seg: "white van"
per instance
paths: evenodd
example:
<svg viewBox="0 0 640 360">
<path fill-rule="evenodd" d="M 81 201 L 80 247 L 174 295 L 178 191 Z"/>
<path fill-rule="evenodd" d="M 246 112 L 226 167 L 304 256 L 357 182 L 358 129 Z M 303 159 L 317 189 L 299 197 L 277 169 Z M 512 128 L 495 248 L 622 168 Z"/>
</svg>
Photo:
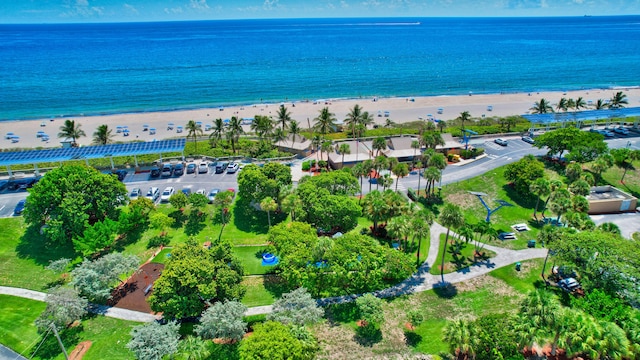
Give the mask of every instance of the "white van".
<svg viewBox="0 0 640 360">
<path fill-rule="evenodd" d="M 150 187 L 146 195 L 146 197 L 154 202 L 157 201 L 160 195 L 160 192 L 158 187 Z"/>
</svg>

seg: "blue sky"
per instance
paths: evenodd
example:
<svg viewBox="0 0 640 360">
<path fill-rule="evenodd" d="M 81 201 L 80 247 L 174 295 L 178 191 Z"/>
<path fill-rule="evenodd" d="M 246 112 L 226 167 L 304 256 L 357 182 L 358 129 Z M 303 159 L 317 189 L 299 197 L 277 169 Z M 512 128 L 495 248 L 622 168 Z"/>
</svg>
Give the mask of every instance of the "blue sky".
<svg viewBox="0 0 640 360">
<path fill-rule="evenodd" d="M 237 19 L 272 18 L 357 17 L 429 17 L 452 16 L 581 16 L 585 14 L 596 15 L 640 15 L 640 0 L 0 0 L 0 23 L 37 23 L 161 21 Z"/>
</svg>

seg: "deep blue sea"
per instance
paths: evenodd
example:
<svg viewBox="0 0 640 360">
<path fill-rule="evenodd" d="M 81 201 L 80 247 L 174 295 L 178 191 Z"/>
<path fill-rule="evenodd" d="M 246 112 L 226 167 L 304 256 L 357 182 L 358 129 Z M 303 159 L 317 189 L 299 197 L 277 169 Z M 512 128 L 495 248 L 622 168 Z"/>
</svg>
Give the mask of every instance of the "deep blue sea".
<svg viewBox="0 0 640 360">
<path fill-rule="evenodd" d="M 559 90 L 640 85 L 640 16 L 618 17 L 516 18 L 416 18 L 247 20 L 145 23 L 31 25 L 0 25 L 0 120 L 163 110 L 229 105 L 325 98 L 354 98 L 362 96 L 407 96 Z"/>
</svg>

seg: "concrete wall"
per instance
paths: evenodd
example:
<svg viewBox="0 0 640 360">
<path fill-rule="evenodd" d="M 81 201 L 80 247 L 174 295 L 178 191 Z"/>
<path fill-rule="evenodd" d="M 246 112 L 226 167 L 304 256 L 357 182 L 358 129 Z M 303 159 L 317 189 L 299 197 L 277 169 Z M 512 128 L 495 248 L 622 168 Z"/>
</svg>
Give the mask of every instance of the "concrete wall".
<svg viewBox="0 0 640 360">
<path fill-rule="evenodd" d="M 590 207 L 588 213 L 593 214 L 617 213 L 622 212 L 621 208 L 625 199 L 608 199 L 604 200 L 593 200 L 589 201 Z M 637 205 L 637 199 L 626 199 L 626 201 L 630 201 L 628 209 L 623 211 L 628 212 L 635 212 Z"/>
</svg>

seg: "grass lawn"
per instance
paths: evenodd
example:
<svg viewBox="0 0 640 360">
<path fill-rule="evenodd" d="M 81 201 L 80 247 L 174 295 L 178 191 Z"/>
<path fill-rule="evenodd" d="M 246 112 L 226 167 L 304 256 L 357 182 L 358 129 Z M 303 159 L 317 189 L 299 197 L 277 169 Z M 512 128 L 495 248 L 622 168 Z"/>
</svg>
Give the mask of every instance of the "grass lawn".
<svg viewBox="0 0 640 360">
<path fill-rule="evenodd" d="M 170 256 L 172 249 L 173 248 L 165 248 L 159 252 L 152 260 L 151 262 L 155 263 L 166 264 Z"/>
<path fill-rule="evenodd" d="M 434 275 L 440 275 L 440 267 L 445 244 L 446 234 L 441 234 L 438 256 L 434 264 L 430 269 L 430 273 Z M 472 263 L 475 250 L 475 242 L 462 245 L 464 246 L 461 253 L 464 258 L 466 258 L 465 264 L 469 265 Z M 444 273 L 450 273 L 458 270 L 453 262 L 453 255 L 447 250 L 445 257 L 445 264 Z M 482 251 L 488 258 L 494 257 L 496 254 L 490 250 L 484 249 Z M 450 246 L 447 248 L 450 249 L 454 239 L 450 234 L 449 239 Z"/>
<path fill-rule="evenodd" d="M 236 257 L 240 260 L 244 267 L 245 275 L 261 275 L 265 274 L 270 271 L 275 267 L 271 266 L 262 266 L 262 253 L 266 246 L 236 246 L 232 248 L 232 251 Z"/>
<path fill-rule="evenodd" d="M 246 292 L 241 301 L 245 306 L 250 307 L 268 305 L 272 304 L 286 291 L 281 283 L 279 282 L 277 277 L 272 275 L 268 275 L 264 276 L 249 276 L 244 278 L 242 283 L 246 288 Z"/>
<path fill-rule="evenodd" d="M 0 285 L 24 288 L 41 291 L 45 290 L 58 279 L 59 275 L 45 269 L 51 260 L 56 260 L 63 257 L 73 257 L 70 247 L 54 247 L 43 245 L 39 231 L 28 231 L 21 217 L 0 219 L 0 226 L 3 230 L 0 245 Z"/>
<path fill-rule="evenodd" d="M 60 332 L 66 349 L 69 354 L 79 342 L 88 340 L 93 343 L 83 359 L 130 359 L 134 356 L 125 346 L 130 338 L 129 334 L 132 327 L 138 325 L 137 323 L 100 316 L 92 316 L 82 321 L 80 325 Z M 10 296 L 0 295 L 0 338 L 3 344 L 8 346 L 17 352 L 29 357 L 32 351 L 36 349 L 42 338 L 33 322 L 45 308 L 46 304 L 42 302 Z M 53 334 L 49 334 L 36 353 L 35 359 L 64 359 L 58 344 Z"/>
<path fill-rule="evenodd" d="M 624 185 L 620 183 L 624 170 L 614 166 L 609 169 L 602 174 L 603 179 L 609 184 L 618 188 L 633 195 L 638 198 L 640 198 L 640 169 L 640 160 L 638 160 L 633 162 L 633 166 L 636 170 L 628 170 L 625 176 L 624 181 Z"/>
</svg>

